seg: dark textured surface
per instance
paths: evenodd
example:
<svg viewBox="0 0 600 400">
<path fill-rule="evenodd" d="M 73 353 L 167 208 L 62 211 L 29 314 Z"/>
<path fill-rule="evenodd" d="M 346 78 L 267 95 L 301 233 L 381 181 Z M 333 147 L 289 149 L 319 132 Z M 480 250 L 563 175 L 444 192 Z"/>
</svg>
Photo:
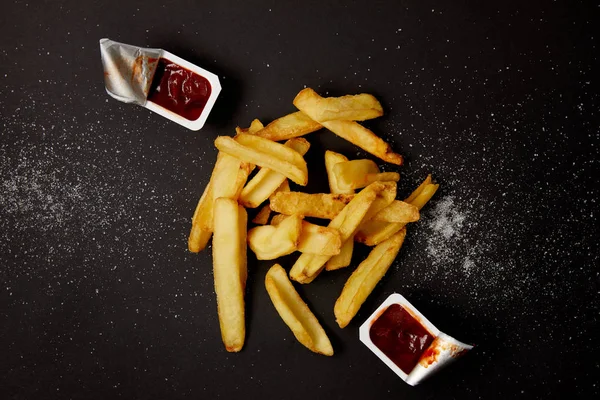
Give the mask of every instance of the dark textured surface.
<svg viewBox="0 0 600 400">
<path fill-rule="evenodd" d="M 598 115 L 597 4 L 580 1 L 454 1 L 334 2 L 306 1 L 298 4 L 275 2 L 189 1 L 167 3 L 111 1 L 4 2 L 0 20 L 0 237 L 0 387 L 3 399 L 199 398 L 559 398 L 598 394 L 598 227 Z M 189 220 L 216 158 L 212 140 L 257 117 L 266 122 L 294 110 L 291 100 L 305 85 L 330 95 L 364 92 L 375 93 L 386 109 L 385 117 L 365 124 L 390 141 L 407 159 L 399 186 L 400 197 L 407 195 L 430 171 L 442 187 L 410 232 L 397 261 L 347 329 L 338 329 L 331 308 L 352 268 L 322 275 L 312 285 L 298 287 L 330 335 L 336 354 L 331 358 L 314 355 L 299 345 L 273 309 L 262 283 L 269 264 L 249 261 L 247 344 L 240 354 L 227 354 L 220 341 L 209 251 L 195 256 L 185 250 Z M 166 49 L 220 75 L 223 91 L 205 129 L 194 134 L 144 109 L 115 102 L 104 93 L 98 43 L 101 37 Z M 408 387 L 358 341 L 357 327 L 392 291 L 402 293 L 440 329 L 478 347 L 450 369 L 418 387 Z M 310 134 L 310 191 L 326 190 L 322 157 L 325 147 L 353 157 L 365 155 L 329 132 Z M 367 253 L 358 247 L 353 266 Z"/>
</svg>

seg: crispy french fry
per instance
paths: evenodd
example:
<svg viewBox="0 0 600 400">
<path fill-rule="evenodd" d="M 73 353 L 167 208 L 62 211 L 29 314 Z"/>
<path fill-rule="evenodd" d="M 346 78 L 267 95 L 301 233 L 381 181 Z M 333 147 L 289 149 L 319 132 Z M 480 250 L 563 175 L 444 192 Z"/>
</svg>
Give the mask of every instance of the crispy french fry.
<svg viewBox="0 0 600 400">
<path fill-rule="evenodd" d="M 385 188 L 380 192 L 378 193 L 376 198 L 372 204 L 369 210 L 365 216 L 362 222 L 369 221 L 375 215 L 385 208 L 389 206 L 394 200 L 396 196 L 397 192 L 397 186 L 396 182 L 390 181 L 392 182 L 379 182 Z"/>
<path fill-rule="evenodd" d="M 254 223 L 260 225 L 265 225 L 268 223 L 271 212 L 271 210 L 269 204 L 265 204 L 256 215 L 252 221 Z"/>
<path fill-rule="evenodd" d="M 303 345 L 313 352 L 329 356 L 333 355 L 333 349 L 329 340 L 325 332 L 317 319 L 299 295 L 288 278 L 285 271 L 279 264 L 275 264 L 267 273 L 265 280 L 266 289 L 278 313 L 287 326 L 289 327 L 298 341 Z"/>
<path fill-rule="evenodd" d="M 282 185 L 286 178 L 283 174 L 268 168 L 263 168 L 246 184 L 241 193 L 239 203 L 248 208 L 256 208 L 266 200 Z M 285 146 L 289 147 L 296 151 L 303 156 L 308 150 L 310 145 L 304 138 L 294 138 L 287 141 Z"/>
<path fill-rule="evenodd" d="M 246 242 L 247 214 L 244 208 L 238 204 L 235 200 L 226 198 L 217 198 L 214 203 L 215 218 L 214 223 L 213 252 L 213 263 L 215 290 L 217 297 L 218 313 L 222 339 L 228 352 L 237 352 L 241 350 L 244 344 L 245 336 L 245 312 L 244 297 L 247 274 Z"/>
<path fill-rule="evenodd" d="M 255 134 L 259 131 L 263 129 L 264 127 L 260 120 L 256 119 L 254 119 L 251 123 L 250 127 L 248 128 L 244 128 L 236 127 L 236 134 L 246 133 Z"/>
<path fill-rule="evenodd" d="M 218 197 L 228 197 L 237 199 L 255 165 L 244 163 L 238 163 L 230 159 L 229 160 L 220 153 L 217 157 L 217 163 L 221 163 L 218 169 L 216 164 L 210 179 L 201 198 L 198 203 L 192 219 L 192 228 L 188 240 L 188 249 L 192 252 L 199 252 L 205 248 L 212 235 L 212 227 L 214 200 Z M 252 134 L 263 128 L 262 123 L 256 118 L 247 129 L 236 128 L 236 131 L 240 130 Z M 233 181 L 235 165 L 239 166 L 237 175 Z M 212 188 L 216 185 L 217 189 Z"/>
<path fill-rule="evenodd" d="M 337 183 L 337 179 L 333 171 L 333 166 L 338 163 L 348 161 L 348 158 L 341 154 L 328 150 L 325 153 L 325 165 L 327 173 L 330 190 L 331 193 L 336 194 L 354 194 L 354 189 L 348 189 L 344 190 L 340 189 Z"/>
<path fill-rule="evenodd" d="M 418 221 L 420 217 L 419 209 L 415 206 L 409 203 L 397 200 L 395 200 L 388 206 L 377 213 L 372 219 L 373 221 L 393 222 L 406 224 L 407 223 Z"/>
<path fill-rule="evenodd" d="M 433 183 L 432 180 L 431 174 L 429 174 L 426 178 L 411 194 L 411 195 L 404 200 L 405 202 L 410 203 L 422 192 L 425 187 L 426 186 Z"/>
<path fill-rule="evenodd" d="M 271 225 L 275 226 L 280 224 L 284 219 L 288 217 L 288 215 L 280 214 L 275 214 L 272 218 L 270 224 Z"/>
<path fill-rule="evenodd" d="M 244 185 L 250 172 L 249 165 L 227 154 L 219 152 L 211 178 L 212 191 L 212 204 L 219 197 L 227 198 L 236 199 Z M 203 230 L 213 230 L 213 207 L 207 207 L 206 213 L 204 214 L 206 218 L 201 221 Z"/>
<path fill-rule="evenodd" d="M 302 231 L 299 239 L 298 248 L 299 252 L 321 255 L 327 255 L 334 256 L 340 253 L 342 245 L 341 237 L 339 231 L 333 228 L 321 226 L 304 221 L 302 223 Z"/>
<path fill-rule="evenodd" d="M 431 198 L 439 188 L 439 184 L 427 184 L 423 189 L 416 197 L 416 198 L 410 202 L 420 210 Z"/>
<path fill-rule="evenodd" d="M 313 90 L 309 89 L 305 89 L 299 93 L 294 100 L 294 104 L 298 109 L 302 110 L 313 119 L 320 122 L 334 120 L 362 121 L 379 117 L 383 115 L 383 110 L 380 103 L 374 96 L 367 94 L 348 95 L 339 97 L 330 97 L 324 98 L 320 96 Z"/>
<path fill-rule="evenodd" d="M 394 153 L 390 145 L 371 131 L 354 121 L 339 120 L 319 121 L 318 116 L 310 105 L 319 97 L 312 89 L 306 88 L 299 93 L 294 100 L 294 105 L 313 119 L 337 135 L 385 161 L 393 164 L 402 165 L 403 160 L 401 155 Z"/>
<path fill-rule="evenodd" d="M 268 225 L 256 227 L 248 231 L 248 245 L 255 254 L 258 260 L 271 260 L 291 253 L 297 250 L 299 239 L 302 229 L 302 216 L 298 215 L 294 215 L 286 218 L 277 225 Z"/>
<path fill-rule="evenodd" d="M 296 137 L 302 136 L 316 131 L 322 128 L 322 125 L 310 118 L 303 112 L 299 111 L 279 118 L 270 123 L 260 131 L 256 133 L 256 135 L 270 140 L 277 141 L 287 140 Z"/>
<path fill-rule="evenodd" d="M 285 179 L 284 181 L 277 189 L 269 198 L 269 200 L 273 200 L 272 199 L 277 193 L 282 192 L 289 192 L 291 191 L 288 179 Z"/>
<path fill-rule="evenodd" d="M 362 243 L 368 246 L 375 246 L 386 240 L 403 228 L 407 224 L 390 222 L 376 221 L 371 220 L 364 222 L 361 225 L 354 238 L 355 241 Z"/>
<path fill-rule="evenodd" d="M 226 153 L 243 161 L 249 163 L 272 169 L 284 175 L 299 185 L 306 186 L 308 179 L 308 173 L 306 163 L 303 158 L 299 153 L 288 147 L 278 143 L 263 138 L 248 134 L 239 134 L 235 139 L 225 136 L 218 137 L 215 141 L 215 146 L 222 152 Z"/>
<path fill-rule="evenodd" d="M 343 245 L 339 254 L 334 256 L 326 262 L 325 269 L 329 271 L 335 270 L 349 266 L 351 262 L 354 246 L 354 241 L 351 236 Z"/>
<path fill-rule="evenodd" d="M 298 214 L 317 218 L 332 219 L 351 201 L 354 195 L 328 194 L 311 194 L 300 192 L 280 192 L 270 199 L 271 209 L 276 212 L 287 215 Z"/>
<path fill-rule="evenodd" d="M 198 203 L 192 218 L 192 227 L 188 239 L 188 250 L 191 252 L 197 253 L 205 248 L 212 235 L 212 229 L 210 230 L 203 229 L 203 225 L 201 221 L 206 218 L 205 214 L 209 211 L 206 209 L 210 206 L 212 209 L 212 185 L 209 181 Z"/>
<path fill-rule="evenodd" d="M 397 182 L 400 178 L 400 174 L 393 172 L 385 172 L 381 173 L 378 167 L 373 161 L 366 159 L 362 159 L 343 162 L 339 162 L 333 167 L 333 171 L 338 187 L 342 190 L 356 189 L 364 187 L 373 182 L 378 181 L 393 181 Z"/>
<path fill-rule="evenodd" d="M 357 268 L 352 274 L 346 283 L 341 293 L 334 306 L 334 312 L 338 325 L 344 329 L 356 314 L 366 299 L 391 266 L 399 251 L 404 241 L 406 233 L 406 229 L 402 229 L 392 237 L 378 245 L 371 251 L 369 255 Z"/>
<path fill-rule="evenodd" d="M 371 246 L 374 246 L 386 240 L 399 231 L 406 225 L 406 222 L 398 222 L 382 221 L 376 220 L 374 216 L 371 220 L 366 219 L 361 225 L 355 236 L 355 241 Z M 431 174 L 424 181 L 405 201 L 417 208 L 417 211 L 424 206 L 433 195 L 439 186 L 439 185 L 431 183 Z M 387 215 L 380 219 L 402 219 Z M 381 211 L 383 216 L 387 211 Z"/>
<path fill-rule="evenodd" d="M 378 194 L 385 189 L 385 185 L 380 182 L 375 182 L 364 189 L 353 198 L 348 204 L 330 223 L 327 227 L 338 229 L 343 243 L 356 233 L 355 232 Z M 312 255 L 304 252 L 298 259 L 291 269 L 290 274 L 291 279 L 295 280 L 301 283 L 310 283 L 323 269 L 326 262 L 332 257 L 328 256 Z"/>
</svg>

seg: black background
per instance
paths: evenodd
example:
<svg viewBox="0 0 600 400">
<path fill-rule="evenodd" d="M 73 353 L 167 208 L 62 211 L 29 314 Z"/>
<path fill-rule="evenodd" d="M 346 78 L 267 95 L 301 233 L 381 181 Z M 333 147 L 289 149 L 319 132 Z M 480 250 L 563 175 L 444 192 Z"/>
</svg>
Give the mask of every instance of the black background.
<svg viewBox="0 0 600 400">
<path fill-rule="evenodd" d="M 302 1 L 169 1 L 67 1 L 4 1 L 0 15 L 0 267 L 0 387 L 3 399 L 197 398 L 554 398 L 598 395 L 598 162 L 598 125 L 597 44 L 598 4 L 590 1 Z M 347 328 L 341 331 L 334 322 L 332 306 L 352 268 L 322 275 L 313 284 L 297 287 L 326 328 L 337 353 L 331 359 L 313 354 L 297 343 L 270 303 L 262 281 L 270 264 L 249 259 L 247 341 L 241 354 L 227 354 L 220 341 L 209 251 L 196 255 L 187 252 L 186 241 L 193 209 L 209 177 L 216 155 L 212 141 L 259 117 L 265 123 L 293 111 L 292 98 L 306 85 L 325 95 L 369 92 L 380 98 L 387 115 L 364 124 L 388 140 L 407 160 L 403 167 L 382 166 L 400 172 L 399 197 L 406 196 L 430 171 L 442 187 L 410 230 L 397 261 Z M 105 94 L 97 40 L 103 37 L 138 45 L 163 48 L 220 75 L 223 91 L 204 129 L 193 133 L 140 107 L 119 103 Z M 463 360 L 416 388 L 407 386 L 357 340 L 358 326 L 391 293 L 399 291 L 443 331 L 477 345 Z M 355 158 L 367 155 L 326 131 L 309 135 L 310 191 L 326 191 L 322 154 L 327 147 Z M 440 218 L 450 216 L 452 231 L 444 233 Z M 352 265 L 357 265 L 367 252 L 358 247 Z"/>
</svg>

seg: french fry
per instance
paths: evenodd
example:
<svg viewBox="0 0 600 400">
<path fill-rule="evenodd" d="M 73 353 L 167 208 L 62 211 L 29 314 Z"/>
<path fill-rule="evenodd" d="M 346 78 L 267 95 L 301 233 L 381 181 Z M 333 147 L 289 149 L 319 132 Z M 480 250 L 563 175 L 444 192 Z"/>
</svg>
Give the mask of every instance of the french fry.
<svg viewBox="0 0 600 400">
<path fill-rule="evenodd" d="M 415 206 L 420 210 L 431 198 L 439 188 L 439 184 L 427 184 L 423 189 L 416 197 L 415 199 L 411 201 L 411 204 Z"/>
<path fill-rule="evenodd" d="M 342 245 L 341 237 L 339 231 L 333 228 L 320 226 L 306 221 L 302 221 L 302 231 L 300 235 L 298 246 L 298 250 L 303 253 L 307 253 L 321 255 L 327 255 L 334 256 L 340 253 Z"/>
<path fill-rule="evenodd" d="M 256 227 L 248 231 L 248 245 L 255 254 L 258 260 L 271 260 L 291 253 L 297 250 L 299 239 L 302 229 L 302 216 L 298 215 L 294 215 L 286 218 L 277 225 L 268 225 Z"/>
<path fill-rule="evenodd" d="M 271 212 L 271 210 L 269 204 L 265 204 L 256 215 L 252 221 L 254 223 L 260 225 L 265 225 L 268 223 Z"/>
<path fill-rule="evenodd" d="M 330 190 L 331 193 L 336 194 L 354 194 L 354 189 L 348 189 L 344 190 L 340 189 L 337 183 L 337 179 L 333 171 L 333 167 L 338 163 L 348 161 L 348 158 L 341 154 L 328 150 L 325 153 L 325 165 L 327 173 Z"/>
<path fill-rule="evenodd" d="M 354 246 L 354 241 L 351 236 L 343 245 L 339 254 L 334 256 L 326 262 L 325 269 L 329 271 L 335 270 L 349 266 L 351 262 Z"/>
<path fill-rule="evenodd" d="M 270 205 L 272 210 L 279 213 L 288 215 L 299 214 L 306 216 L 318 218 L 331 219 L 335 218 L 344 207 L 353 199 L 354 195 L 328 194 L 311 194 L 300 192 L 279 192 L 270 201 Z"/>
<path fill-rule="evenodd" d="M 253 166 L 249 164 L 243 163 L 236 159 L 223 153 L 219 153 L 209 182 L 196 208 L 192 221 L 192 227 L 188 240 L 188 249 L 192 252 L 199 252 L 205 248 L 212 234 L 213 228 L 213 211 L 215 198 L 224 197 L 236 199 L 239 195 Z"/>
<path fill-rule="evenodd" d="M 265 286 L 271 300 L 281 318 L 290 329 L 299 342 L 313 352 L 329 356 L 332 356 L 334 352 L 328 337 L 317 319 L 299 295 L 288 278 L 285 271 L 279 264 L 275 264 L 266 274 L 265 282 Z"/>
<path fill-rule="evenodd" d="M 197 253 L 205 248 L 212 235 L 212 230 L 203 229 L 202 219 L 208 218 L 204 215 L 208 212 L 207 208 L 210 206 L 212 209 L 212 185 L 209 181 L 198 203 L 192 218 L 192 227 L 188 239 L 188 250 L 191 252 Z"/>
<path fill-rule="evenodd" d="M 219 136 L 215 141 L 215 146 L 222 152 L 237 158 L 245 162 L 274 170 L 289 178 L 296 183 L 302 186 L 306 186 L 308 179 L 308 174 L 306 162 L 300 154 L 287 146 L 259 137 L 249 134 L 238 134 L 235 139 L 227 136 Z"/>
<path fill-rule="evenodd" d="M 320 96 L 312 89 L 305 89 L 298 94 L 294 101 L 294 105 L 312 118 L 313 120 L 321 122 L 335 120 L 362 121 L 379 117 L 383 115 L 383 110 L 380 103 L 374 96 L 367 94 L 348 95 L 339 97 L 332 97 L 324 98 Z"/>
<path fill-rule="evenodd" d="M 230 160 L 226 160 L 227 166 L 221 165 L 218 169 L 216 164 L 210 179 L 201 198 L 198 203 L 192 219 L 192 226 L 188 240 L 188 248 L 190 252 L 199 252 L 205 248 L 212 235 L 212 224 L 214 200 L 218 197 L 229 197 L 237 199 L 255 165 L 240 162 L 237 176 L 233 182 L 233 171 L 237 163 Z M 248 129 L 236 128 L 236 132 L 241 131 L 252 134 L 254 134 L 265 126 L 257 119 L 254 119 Z M 217 157 L 217 162 L 224 163 L 223 156 L 220 152 Z M 218 189 L 214 190 L 215 181 L 218 181 Z M 231 179 L 232 181 L 227 181 L 223 187 L 223 179 Z"/>
<path fill-rule="evenodd" d="M 248 208 L 256 208 L 266 200 L 282 185 L 286 178 L 283 174 L 268 168 L 261 168 L 255 176 L 246 184 L 241 193 L 239 200 L 240 204 Z M 291 148 L 303 156 L 308 150 L 310 145 L 304 138 L 295 138 L 287 141 L 285 145 Z"/>
<path fill-rule="evenodd" d="M 299 111 L 279 118 L 270 123 L 260 131 L 256 133 L 256 135 L 273 141 L 281 141 L 305 135 L 316 131 L 322 128 L 322 125 L 310 118 L 303 112 Z"/>
<path fill-rule="evenodd" d="M 238 204 L 236 200 L 225 198 L 217 198 L 214 203 L 213 269 L 214 273 L 215 290 L 217 298 L 218 313 L 222 339 L 227 351 L 236 353 L 242 349 L 245 339 L 245 308 L 244 297 L 247 274 L 246 242 L 247 214 L 244 208 Z"/>
<path fill-rule="evenodd" d="M 404 228 L 387 240 L 376 246 L 352 274 L 346 283 L 341 293 L 334 306 L 334 312 L 338 325 L 342 328 L 348 325 L 377 284 L 381 280 L 392 264 L 398 253 L 404 241 L 406 233 L 406 229 Z"/>
<path fill-rule="evenodd" d="M 273 200 L 272 199 L 277 193 L 282 192 L 289 192 L 291 191 L 288 179 L 285 179 L 284 181 L 269 198 L 269 200 Z"/>
<path fill-rule="evenodd" d="M 246 133 L 255 134 L 259 131 L 263 129 L 264 127 L 260 120 L 256 119 L 254 119 L 251 123 L 250 127 L 248 128 L 244 128 L 236 127 L 236 134 Z"/>
<path fill-rule="evenodd" d="M 374 221 L 393 222 L 405 224 L 418 221 L 420 217 L 419 208 L 409 203 L 397 200 L 395 200 L 388 206 L 377 213 L 372 219 Z"/>
<path fill-rule="evenodd" d="M 355 236 L 355 241 L 365 244 L 369 246 L 374 246 L 386 240 L 399 231 L 406 225 L 406 222 L 387 222 L 376 220 L 374 216 L 371 220 L 366 219 L 361 225 Z M 440 185 L 432 183 L 431 174 L 424 181 L 405 201 L 415 207 L 419 210 L 424 206 L 437 190 Z M 386 216 L 385 218 L 394 219 L 390 216 Z"/>
<path fill-rule="evenodd" d="M 365 222 L 361 225 L 354 238 L 355 241 L 362 243 L 368 246 L 375 246 L 386 240 L 403 228 L 407 224 L 399 223 L 376 221 L 371 220 Z"/>
<path fill-rule="evenodd" d="M 400 174 L 393 172 L 385 172 L 381 173 L 378 167 L 373 161 L 366 159 L 362 159 L 343 162 L 339 162 L 333 167 L 333 171 L 338 187 L 342 190 L 356 189 L 365 187 L 371 183 L 377 181 L 393 181 L 397 182 L 400 178 Z"/>
<path fill-rule="evenodd" d="M 397 186 L 396 182 L 390 181 L 392 182 L 379 182 L 385 188 L 380 192 L 378 193 L 376 198 L 372 204 L 369 210 L 365 216 L 362 222 L 369 221 L 375 215 L 385 208 L 389 206 L 394 200 L 396 196 L 397 192 Z"/>
<path fill-rule="evenodd" d="M 284 219 L 288 217 L 288 215 L 280 214 L 275 214 L 272 218 L 270 224 L 271 225 L 276 226 L 280 224 Z"/>
<path fill-rule="evenodd" d="M 404 200 L 405 202 L 410 203 L 422 192 L 425 187 L 426 186 L 433 183 L 432 180 L 431 174 L 428 174 L 428 175 L 424 181 L 411 193 L 411 195 Z"/>
<path fill-rule="evenodd" d="M 385 185 L 380 182 L 375 182 L 364 189 L 353 198 L 346 206 L 330 223 L 327 227 L 338 229 L 343 243 L 356 233 L 355 232 L 378 194 L 385 189 Z M 297 260 L 290 271 L 290 278 L 301 283 L 310 283 L 323 269 L 330 256 L 312 255 L 304 252 Z"/>
<path fill-rule="evenodd" d="M 320 96 L 310 88 L 306 88 L 299 93 L 294 100 L 294 105 L 311 118 L 319 123 L 337 135 L 385 161 L 397 165 L 402 165 L 403 160 L 401 155 L 394 153 L 390 145 L 371 131 L 354 121 L 339 120 L 319 121 L 319 116 L 311 105 L 315 103 Z"/>
</svg>

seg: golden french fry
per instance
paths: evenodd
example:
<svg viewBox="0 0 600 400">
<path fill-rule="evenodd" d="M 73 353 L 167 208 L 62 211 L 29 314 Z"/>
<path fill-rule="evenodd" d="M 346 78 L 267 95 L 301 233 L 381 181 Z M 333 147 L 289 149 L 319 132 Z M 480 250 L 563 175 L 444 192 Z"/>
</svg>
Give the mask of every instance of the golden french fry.
<svg viewBox="0 0 600 400">
<path fill-rule="evenodd" d="M 370 246 L 375 246 L 386 240 L 403 228 L 407 224 L 401 223 L 397 223 L 370 220 L 362 223 L 354 238 L 355 241 Z"/>
<path fill-rule="evenodd" d="M 327 227 L 338 229 L 343 243 L 353 235 L 367 213 L 371 205 L 379 193 L 387 187 L 382 182 L 375 182 L 356 195 L 330 223 Z M 301 283 L 310 283 L 323 270 L 325 263 L 332 257 L 328 256 L 312 255 L 304 252 L 298 259 L 291 269 L 290 274 L 291 279 L 295 280 Z"/>
<path fill-rule="evenodd" d="M 362 159 L 358 160 L 355 160 L 337 163 L 333 168 L 333 171 L 338 187 L 342 190 L 356 189 L 364 187 L 375 181 L 393 181 L 397 182 L 400 178 L 399 174 L 394 172 L 385 172 L 381 173 L 378 167 L 373 161 L 366 159 Z"/>
<path fill-rule="evenodd" d="M 385 208 L 389 206 L 394 200 L 396 196 L 397 192 L 397 186 L 396 182 L 391 181 L 389 182 L 379 182 L 385 188 L 380 192 L 378 193 L 376 198 L 372 204 L 369 210 L 365 216 L 362 222 L 369 221 L 375 215 Z"/>
<path fill-rule="evenodd" d="M 333 355 L 333 349 L 329 340 L 325 332 L 317 319 L 299 295 L 288 278 L 285 271 L 279 264 L 275 264 L 266 274 L 265 283 L 266 289 L 278 313 L 287 326 L 289 327 L 298 341 L 303 345 L 313 352 L 329 356 Z"/>
<path fill-rule="evenodd" d="M 270 203 L 271 209 L 276 212 L 287 215 L 298 214 L 317 218 L 332 219 L 351 201 L 354 195 L 328 194 L 311 194 L 300 192 L 280 192 L 271 198 Z"/>
<path fill-rule="evenodd" d="M 256 119 L 254 119 L 251 123 L 250 127 L 248 128 L 244 128 L 236 127 L 236 134 L 246 133 L 255 134 L 259 131 L 263 129 L 264 127 L 260 120 Z"/>
<path fill-rule="evenodd" d="M 297 250 L 299 239 L 302 229 L 302 216 L 298 215 L 293 215 L 283 220 L 277 225 L 268 225 L 256 227 L 248 231 L 248 245 L 255 254 L 258 260 L 271 260 L 291 253 Z"/>
<path fill-rule="evenodd" d="M 331 193 L 336 194 L 354 194 L 354 189 L 349 189 L 343 190 L 339 188 L 336 177 L 333 171 L 333 166 L 338 163 L 348 161 L 348 158 L 341 154 L 328 150 L 325 153 L 325 165 L 327 173 L 330 190 Z"/>
<path fill-rule="evenodd" d="M 258 132 L 256 132 L 256 135 L 270 140 L 277 141 L 287 140 L 296 137 L 302 136 L 316 131 L 322 128 L 322 125 L 310 118 L 303 112 L 299 111 L 284 116 L 277 119 L 268 124 L 268 125 Z"/>
<path fill-rule="evenodd" d="M 354 245 L 354 241 L 351 236 L 343 245 L 339 254 L 334 256 L 326 262 L 325 269 L 328 271 L 335 270 L 349 266 L 351 262 L 352 258 L 353 251 Z"/>
<path fill-rule="evenodd" d="M 379 117 L 383 115 L 383 110 L 378 100 L 373 96 L 369 94 L 348 95 L 339 97 L 330 97 L 324 98 L 320 96 L 312 89 L 305 89 L 300 92 L 294 100 L 294 105 L 299 109 L 303 111 L 313 119 L 320 122 L 336 120 L 362 121 Z"/>
<path fill-rule="evenodd" d="M 406 224 L 407 223 L 418 221 L 420 217 L 419 209 L 415 206 L 409 203 L 397 200 L 395 200 L 388 206 L 377 213 L 372 219 L 374 221 L 393 222 Z"/>
<path fill-rule="evenodd" d="M 241 193 L 239 200 L 240 204 L 248 208 L 256 208 L 266 200 L 282 185 L 286 178 L 283 174 L 268 168 L 261 168 L 255 176 L 246 184 Z M 294 138 L 287 141 L 285 145 L 291 148 L 303 156 L 308 150 L 310 145 L 304 138 Z"/>
<path fill-rule="evenodd" d="M 375 247 L 368 256 L 357 268 L 352 274 L 346 283 L 341 293 L 334 306 L 334 312 L 338 325 L 344 329 L 356 314 L 366 299 L 391 266 L 399 251 L 404 241 L 406 233 L 406 229 L 402 229 L 392 237 Z"/>
<path fill-rule="evenodd" d="M 275 214 L 272 218 L 270 224 L 271 225 L 275 226 L 279 225 L 282 221 L 288 217 L 288 215 L 280 214 Z"/>
<path fill-rule="evenodd" d="M 205 214 L 209 211 L 206 209 L 210 206 L 212 209 L 212 183 L 209 181 L 198 203 L 192 218 L 192 227 L 188 239 L 188 250 L 191 252 L 197 253 L 205 248 L 212 235 L 212 229 L 210 230 L 203 229 L 203 225 L 201 221 L 206 218 Z"/>
<path fill-rule="evenodd" d="M 271 212 L 271 210 L 269 204 L 265 204 L 261 209 L 256 215 L 252 221 L 254 223 L 260 225 L 266 225 L 268 222 Z"/>
<path fill-rule="evenodd" d="M 289 192 L 291 191 L 288 178 L 287 180 L 286 178 L 284 181 L 269 198 L 269 200 L 273 200 L 272 199 L 277 193 L 282 192 Z"/>
<path fill-rule="evenodd" d="M 423 182 L 413 191 L 409 197 L 404 200 L 405 202 L 410 203 L 420 194 L 427 185 L 432 184 L 432 178 L 430 173 Z"/>
<path fill-rule="evenodd" d="M 306 88 L 299 93 L 294 101 L 294 105 L 304 112 L 311 118 L 319 123 L 337 135 L 385 161 L 393 164 L 402 165 L 403 160 L 401 155 L 394 153 L 390 145 L 371 131 L 354 121 L 337 120 L 323 121 L 319 121 L 318 116 L 310 105 L 319 96 L 312 89 Z"/>
<path fill-rule="evenodd" d="M 341 237 L 339 231 L 333 228 L 321 226 L 304 221 L 302 223 L 302 231 L 300 235 L 298 246 L 298 250 L 303 253 L 307 253 L 321 255 L 327 255 L 334 256 L 340 253 L 342 245 Z M 281 223 L 278 220 L 276 224 Z"/>
<path fill-rule="evenodd" d="M 250 172 L 249 166 L 238 159 L 227 154 L 219 152 L 211 178 L 212 191 L 212 204 L 218 198 L 227 198 L 236 199 L 241 191 Z M 200 221 L 204 230 L 213 230 L 213 207 L 207 207 L 204 220 Z"/>
<path fill-rule="evenodd" d="M 205 248 L 212 235 L 212 227 L 214 200 L 218 197 L 228 197 L 237 199 L 255 165 L 244 163 L 239 163 L 225 157 L 219 153 L 211 178 L 205 189 L 205 190 L 198 203 L 192 219 L 192 228 L 188 240 L 188 249 L 192 252 L 199 252 Z M 243 131 L 253 134 L 264 127 L 258 119 L 252 121 L 251 126 Z M 234 172 L 236 164 L 239 168 L 234 181 Z M 216 185 L 218 187 L 215 191 L 212 187 Z M 222 163 L 217 167 L 217 163 Z M 236 128 L 237 131 L 242 128 Z M 217 180 L 217 184 L 213 183 Z"/>
<path fill-rule="evenodd" d="M 427 184 L 423 189 L 416 197 L 416 198 L 410 202 L 420 210 L 431 198 L 439 188 L 439 184 Z"/>
<path fill-rule="evenodd" d="M 371 131 L 358 123 L 353 121 L 328 121 L 321 124 L 332 132 L 386 162 L 398 165 L 403 165 L 403 157 L 393 151 L 390 145 Z"/>
<path fill-rule="evenodd" d="M 386 240 L 399 231 L 406 225 L 406 222 L 386 222 L 373 219 L 369 220 L 365 218 L 365 222 L 362 223 L 355 236 L 355 241 L 371 246 L 374 246 Z M 418 210 L 424 206 L 433 195 L 440 185 L 432 184 L 431 175 L 429 175 L 424 181 L 404 202 L 409 203 L 414 206 Z M 389 219 L 395 219 L 390 216 Z"/>
<path fill-rule="evenodd" d="M 247 214 L 244 208 L 238 204 L 236 200 L 225 198 L 217 198 L 214 203 L 213 269 L 214 273 L 215 290 L 217 298 L 218 313 L 222 339 L 227 351 L 232 352 L 237 352 L 241 350 L 244 344 L 245 336 L 245 309 L 244 298 L 247 273 L 246 240 Z"/>
<path fill-rule="evenodd" d="M 306 163 L 300 154 L 287 146 L 256 136 L 248 134 L 238 134 L 235 139 L 225 136 L 216 137 L 215 146 L 222 152 L 226 153 L 243 161 L 249 163 L 272 169 L 284 175 L 299 185 L 306 186 L 308 179 L 308 173 Z"/>
</svg>

